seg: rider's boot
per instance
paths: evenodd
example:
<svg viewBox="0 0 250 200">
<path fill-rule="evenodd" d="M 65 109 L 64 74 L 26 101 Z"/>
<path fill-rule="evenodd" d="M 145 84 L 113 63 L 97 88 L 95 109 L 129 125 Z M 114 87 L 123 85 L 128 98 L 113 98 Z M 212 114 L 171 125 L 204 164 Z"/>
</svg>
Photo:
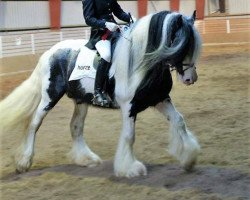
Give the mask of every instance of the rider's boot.
<svg viewBox="0 0 250 200">
<path fill-rule="evenodd" d="M 108 100 L 106 95 L 103 90 L 105 81 L 107 76 L 107 68 L 108 68 L 110 64 L 108 62 L 101 58 L 99 65 L 97 69 L 95 83 L 94 89 L 94 93 L 93 104 L 96 105 L 100 106 L 109 107 L 109 100 Z"/>
</svg>

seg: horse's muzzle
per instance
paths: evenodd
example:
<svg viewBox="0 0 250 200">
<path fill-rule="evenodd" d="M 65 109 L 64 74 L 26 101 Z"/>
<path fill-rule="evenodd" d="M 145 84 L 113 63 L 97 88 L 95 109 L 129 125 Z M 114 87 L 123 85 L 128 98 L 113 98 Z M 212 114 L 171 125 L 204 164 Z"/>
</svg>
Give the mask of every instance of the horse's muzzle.
<svg viewBox="0 0 250 200">
<path fill-rule="evenodd" d="M 195 83 L 198 79 L 197 73 L 194 77 L 195 78 L 189 79 L 191 78 L 188 78 L 184 80 L 183 81 L 185 85 L 191 85 Z"/>
</svg>

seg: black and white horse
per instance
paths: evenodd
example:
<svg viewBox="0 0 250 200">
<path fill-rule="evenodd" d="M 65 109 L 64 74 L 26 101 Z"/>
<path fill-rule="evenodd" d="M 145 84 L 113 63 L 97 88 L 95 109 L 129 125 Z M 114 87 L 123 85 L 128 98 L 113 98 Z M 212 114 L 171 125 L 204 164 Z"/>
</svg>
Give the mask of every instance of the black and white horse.
<svg viewBox="0 0 250 200">
<path fill-rule="evenodd" d="M 135 124 L 137 114 L 150 106 L 155 106 L 170 122 L 170 154 L 176 157 L 186 169 L 190 169 L 195 163 L 200 148 L 196 139 L 188 129 L 181 114 L 177 111 L 172 103 L 169 95 L 172 85 L 170 69 L 175 68 L 180 79 L 186 85 L 193 84 L 197 79 L 195 64 L 199 55 L 201 44 L 199 35 L 194 27 L 195 13 L 190 18 L 174 12 L 163 11 L 159 13 L 146 16 L 139 20 L 120 36 L 114 51 L 110 73 L 115 83 L 114 96 L 121 109 L 123 125 L 114 161 L 114 171 L 116 176 L 134 177 L 147 174 L 147 170 L 143 163 L 137 160 L 133 151 L 133 146 L 135 138 Z M 64 94 L 72 98 L 75 104 L 75 110 L 70 125 L 73 144 L 71 154 L 75 164 L 83 166 L 94 166 L 102 162 L 98 155 L 91 151 L 84 138 L 83 132 L 84 122 L 93 93 L 94 83 L 93 79 L 84 78 L 73 81 L 68 81 L 74 67 L 79 50 L 87 42 L 83 40 L 67 40 L 57 44 L 43 54 L 31 76 L 18 87 L 5 99 L 0 104 L 0 115 L 1 127 L 4 132 L 20 126 L 24 128 L 24 139 L 15 157 L 17 172 L 25 172 L 31 167 L 34 150 L 35 135 L 47 113 L 52 109 Z"/>
</svg>

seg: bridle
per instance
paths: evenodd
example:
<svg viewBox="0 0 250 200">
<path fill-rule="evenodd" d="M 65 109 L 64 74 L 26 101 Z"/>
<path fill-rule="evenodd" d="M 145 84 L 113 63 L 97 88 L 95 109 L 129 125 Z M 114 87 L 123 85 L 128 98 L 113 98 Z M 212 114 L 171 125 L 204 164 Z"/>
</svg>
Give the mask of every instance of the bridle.
<svg viewBox="0 0 250 200">
<path fill-rule="evenodd" d="M 195 64 L 193 63 L 189 64 L 182 64 L 182 66 L 189 66 L 187 68 L 182 71 L 184 72 L 189 69 L 192 68 L 196 69 Z"/>
<path fill-rule="evenodd" d="M 125 37 L 123 33 L 127 30 L 128 30 L 131 24 L 130 23 L 125 25 L 120 25 L 118 29 L 117 30 L 116 29 L 117 33 L 119 33 L 119 36 L 122 37 L 131 43 L 132 43 L 132 40 L 126 37 L 126 35 Z"/>
<path fill-rule="evenodd" d="M 121 28 L 118 29 L 118 33 L 119 32 L 121 37 L 122 37 L 131 43 L 132 43 L 132 40 L 124 36 L 123 32 L 127 30 L 130 26 L 132 24 L 134 24 L 134 21 L 130 12 L 128 14 L 130 18 L 130 22 L 126 25 L 125 25 L 123 29 Z"/>
<path fill-rule="evenodd" d="M 194 63 L 188 64 L 189 63 L 184 63 L 183 62 L 182 67 L 185 66 L 189 66 L 185 69 L 181 69 L 181 73 L 179 74 L 184 74 L 185 71 L 191 68 L 197 69 L 196 68 Z M 168 65 L 170 69 L 170 71 L 172 71 L 176 70 L 177 72 L 177 67 L 172 65 L 173 64 L 168 63 Z"/>
</svg>

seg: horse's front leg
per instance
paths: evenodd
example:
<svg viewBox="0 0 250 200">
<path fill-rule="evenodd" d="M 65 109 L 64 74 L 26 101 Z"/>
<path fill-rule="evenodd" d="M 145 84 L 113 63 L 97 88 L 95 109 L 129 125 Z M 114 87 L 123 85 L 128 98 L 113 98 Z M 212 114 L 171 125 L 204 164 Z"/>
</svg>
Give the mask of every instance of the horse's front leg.
<svg viewBox="0 0 250 200">
<path fill-rule="evenodd" d="M 122 113 L 123 121 L 122 131 L 120 137 L 118 146 L 114 162 L 114 167 L 115 175 L 118 176 L 133 177 L 141 175 L 146 175 L 147 173 L 146 167 L 139 161 L 135 158 L 133 151 L 133 146 L 135 139 L 135 118 L 133 117 L 129 117 L 129 113 L 131 106 L 131 104 L 127 103 L 125 104 L 120 104 Z"/>
<path fill-rule="evenodd" d="M 183 116 L 178 112 L 170 100 L 166 100 L 166 101 L 159 103 L 156 107 L 170 122 L 170 138 L 169 153 L 178 159 L 182 165 L 183 165 L 186 170 L 191 170 L 195 164 L 200 148 L 200 147 L 196 139 L 193 135 L 192 132 L 187 129 Z"/>
</svg>

